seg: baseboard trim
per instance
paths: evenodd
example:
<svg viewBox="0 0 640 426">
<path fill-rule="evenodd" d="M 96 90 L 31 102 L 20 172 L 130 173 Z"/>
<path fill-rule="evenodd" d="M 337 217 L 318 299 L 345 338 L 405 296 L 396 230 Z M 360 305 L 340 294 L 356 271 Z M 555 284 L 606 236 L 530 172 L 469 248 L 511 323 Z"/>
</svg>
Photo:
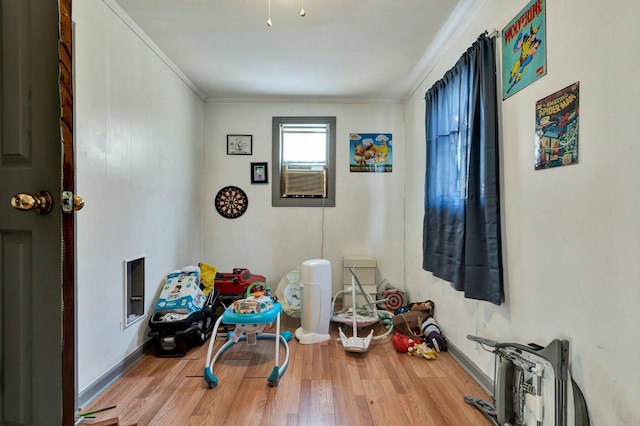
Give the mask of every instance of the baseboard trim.
<svg viewBox="0 0 640 426">
<path fill-rule="evenodd" d="M 78 394 L 78 408 L 85 406 L 89 403 L 119 378 L 121 377 L 147 354 L 151 352 L 154 347 L 154 343 L 153 339 L 149 339 L 140 347 L 133 352 L 111 369 L 81 392 Z"/>
<path fill-rule="evenodd" d="M 491 396 L 493 395 L 493 380 L 488 376 L 478 367 L 458 348 L 449 341 L 447 341 L 447 348 L 451 355 L 466 372 L 482 387 L 484 391 Z"/>
</svg>

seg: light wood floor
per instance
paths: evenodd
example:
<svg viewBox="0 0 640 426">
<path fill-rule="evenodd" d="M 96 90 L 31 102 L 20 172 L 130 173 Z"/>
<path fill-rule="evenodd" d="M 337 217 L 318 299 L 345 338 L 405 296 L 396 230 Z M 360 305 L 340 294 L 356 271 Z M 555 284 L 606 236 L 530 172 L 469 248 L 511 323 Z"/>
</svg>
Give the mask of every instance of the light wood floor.
<svg viewBox="0 0 640 426">
<path fill-rule="evenodd" d="M 489 421 L 476 409 L 464 402 L 463 397 L 469 395 L 488 398 L 485 392 L 457 363 L 449 353 L 440 353 L 435 361 L 396 352 L 389 338 L 373 342 L 366 353 L 346 352 L 335 339 L 318 344 L 301 345 L 294 336 L 290 342 L 290 358 L 288 367 L 277 387 L 268 387 L 266 379 L 274 367 L 274 341 L 260 339 L 255 347 L 240 342 L 227 350 L 216 363 L 214 371 L 219 380 L 218 385 L 210 390 L 202 377 L 208 344 L 193 349 L 182 358 L 157 358 L 154 353 L 144 357 L 138 364 L 81 411 L 86 411 L 115 405 L 115 408 L 96 414 L 96 418 L 82 421 L 83 425 L 118 416 L 120 425 L 350 425 L 435 425 L 490 425 Z M 294 332 L 301 322 L 282 314 L 282 329 Z M 338 337 L 337 326 L 331 323 L 331 337 Z M 343 327 L 347 335 L 351 336 L 351 326 Z M 364 337 L 367 330 L 361 329 L 358 336 Z M 223 343 L 216 340 L 215 350 Z"/>
</svg>

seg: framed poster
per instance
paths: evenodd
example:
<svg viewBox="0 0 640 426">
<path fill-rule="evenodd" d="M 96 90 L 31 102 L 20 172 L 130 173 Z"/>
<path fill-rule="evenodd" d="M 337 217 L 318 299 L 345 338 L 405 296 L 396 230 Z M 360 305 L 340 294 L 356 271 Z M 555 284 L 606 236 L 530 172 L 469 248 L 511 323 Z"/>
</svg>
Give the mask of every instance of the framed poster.
<svg viewBox="0 0 640 426">
<path fill-rule="evenodd" d="M 251 184 L 262 183 L 268 183 L 268 164 L 265 162 L 251 162 Z"/>
<path fill-rule="evenodd" d="M 502 83 L 503 99 L 506 99 L 545 75 L 547 71 L 546 45 L 547 41 L 546 34 L 546 0 L 533 0 L 502 30 Z"/>
<path fill-rule="evenodd" d="M 252 135 L 238 135 L 229 134 L 227 137 L 227 155 L 252 155 Z"/>
<path fill-rule="evenodd" d="M 393 145 L 392 134 L 382 133 L 350 133 L 350 172 L 392 172 L 393 154 Z"/>
<path fill-rule="evenodd" d="M 535 169 L 539 170 L 554 167 L 574 164 L 578 162 L 578 136 L 579 98 L 579 81 L 541 100 L 536 103 L 536 128 Z"/>
</svg>

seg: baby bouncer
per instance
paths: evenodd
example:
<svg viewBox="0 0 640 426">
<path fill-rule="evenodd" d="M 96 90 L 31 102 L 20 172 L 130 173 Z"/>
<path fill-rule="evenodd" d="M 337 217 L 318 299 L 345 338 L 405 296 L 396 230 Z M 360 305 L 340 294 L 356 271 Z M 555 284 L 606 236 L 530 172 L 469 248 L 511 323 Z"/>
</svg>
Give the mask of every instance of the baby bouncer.
<svg viewBox="0 0 640 426">
<path fill-rule="evenodd" d="M 339 335 L 338 342 L 341 343 L 345 351 L 352 352 L 366 352 L 371 342 L 377 340 L 383 339 L 391 334 L 393 330 L 392 324 L 389 325 L 389 329 L 381 335 L 373 335 L 374 331 L 370 330 L 369 334 L 364 338 L 359 337 L 357 331 L 358 327 L 364 327 L 373 325 L 379 322 L 384 318 L 392 319 L 393 314 L 387 311 L 377 309 L 376 305 L 387 300 L 374 301 L 371 297 L 364 289 L 353 267 L 349 269 L 352 276 L 352 284 L 350 288 L 337 293 L 332 302 L 332 315 L 331 320 L 338 323 L 351 324 L 352 328 L 352 336 L 348 337 L 339 326 Z M 352 307 L 335 312 L 335 302 L 337 298 L 343 297 L 347 293 L 351 293 Z M 357 303 L 357 295 L 361 295 L 365 301 L 364 305 L 359 310 Z"/>
<path fill-rule="evenodd" d="M 234 331 L 228 333 L 227 341 L 219 348 L 213 357 L 212 356 L 215 339 L 210 339 L 204 372 L 204 378 L 211 389 L 218 384 L 218 379 L 214 374 L 214 364 L 225 351 L 238 342 L 245 342 L 249 345 L 255 345 L 258 339 L 275 339 L 275 361 L 273 370 L 267 379 L 268 386 L 273 387 L 278 385 L 278 380 L 284 373 L 288 365 L 289 355 L 288 341 L 293 337 L 290 331 L 280 332 L 280 316 L 282 309 L 281 304 L 271 297 L 265 283 L 254 282 L 247 290 L 245 299 L 236 300 L 228 307 L 215 323 L 214 330 L 218 330 L 220 323 L 235 325 Z M 276 321 L 276 333 L 263 333 L 266 326 Z M 285 361 L 280 366 L 280 344 L 285 348 Z M 257 286 L 262 287 L 265 291 L 252 294 L 251 290 Z"/>
</svg>

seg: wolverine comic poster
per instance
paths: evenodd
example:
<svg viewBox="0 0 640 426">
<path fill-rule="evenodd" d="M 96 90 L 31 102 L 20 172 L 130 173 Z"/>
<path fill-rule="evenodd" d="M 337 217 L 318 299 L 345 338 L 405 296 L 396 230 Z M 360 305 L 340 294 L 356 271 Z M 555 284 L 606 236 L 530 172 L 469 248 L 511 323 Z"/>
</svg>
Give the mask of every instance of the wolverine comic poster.
<svg viewBox="0 0 640 426">
<path fill-rule="evenodd" d="M 547 74 L 546 42 L 546 5 L 544 0 L 533 0 L 502 30 L 502 82 L 503 100 L 518 92 L 543 76 Z"/>
<path fill-rule="evenodd" d="M 579 81 L 569 86 L 541 100 L 536 103 L 536 133 L 535 166 L 536 170 L 578 163 L 578 127 L 579 105 Z"/>
</svg>

